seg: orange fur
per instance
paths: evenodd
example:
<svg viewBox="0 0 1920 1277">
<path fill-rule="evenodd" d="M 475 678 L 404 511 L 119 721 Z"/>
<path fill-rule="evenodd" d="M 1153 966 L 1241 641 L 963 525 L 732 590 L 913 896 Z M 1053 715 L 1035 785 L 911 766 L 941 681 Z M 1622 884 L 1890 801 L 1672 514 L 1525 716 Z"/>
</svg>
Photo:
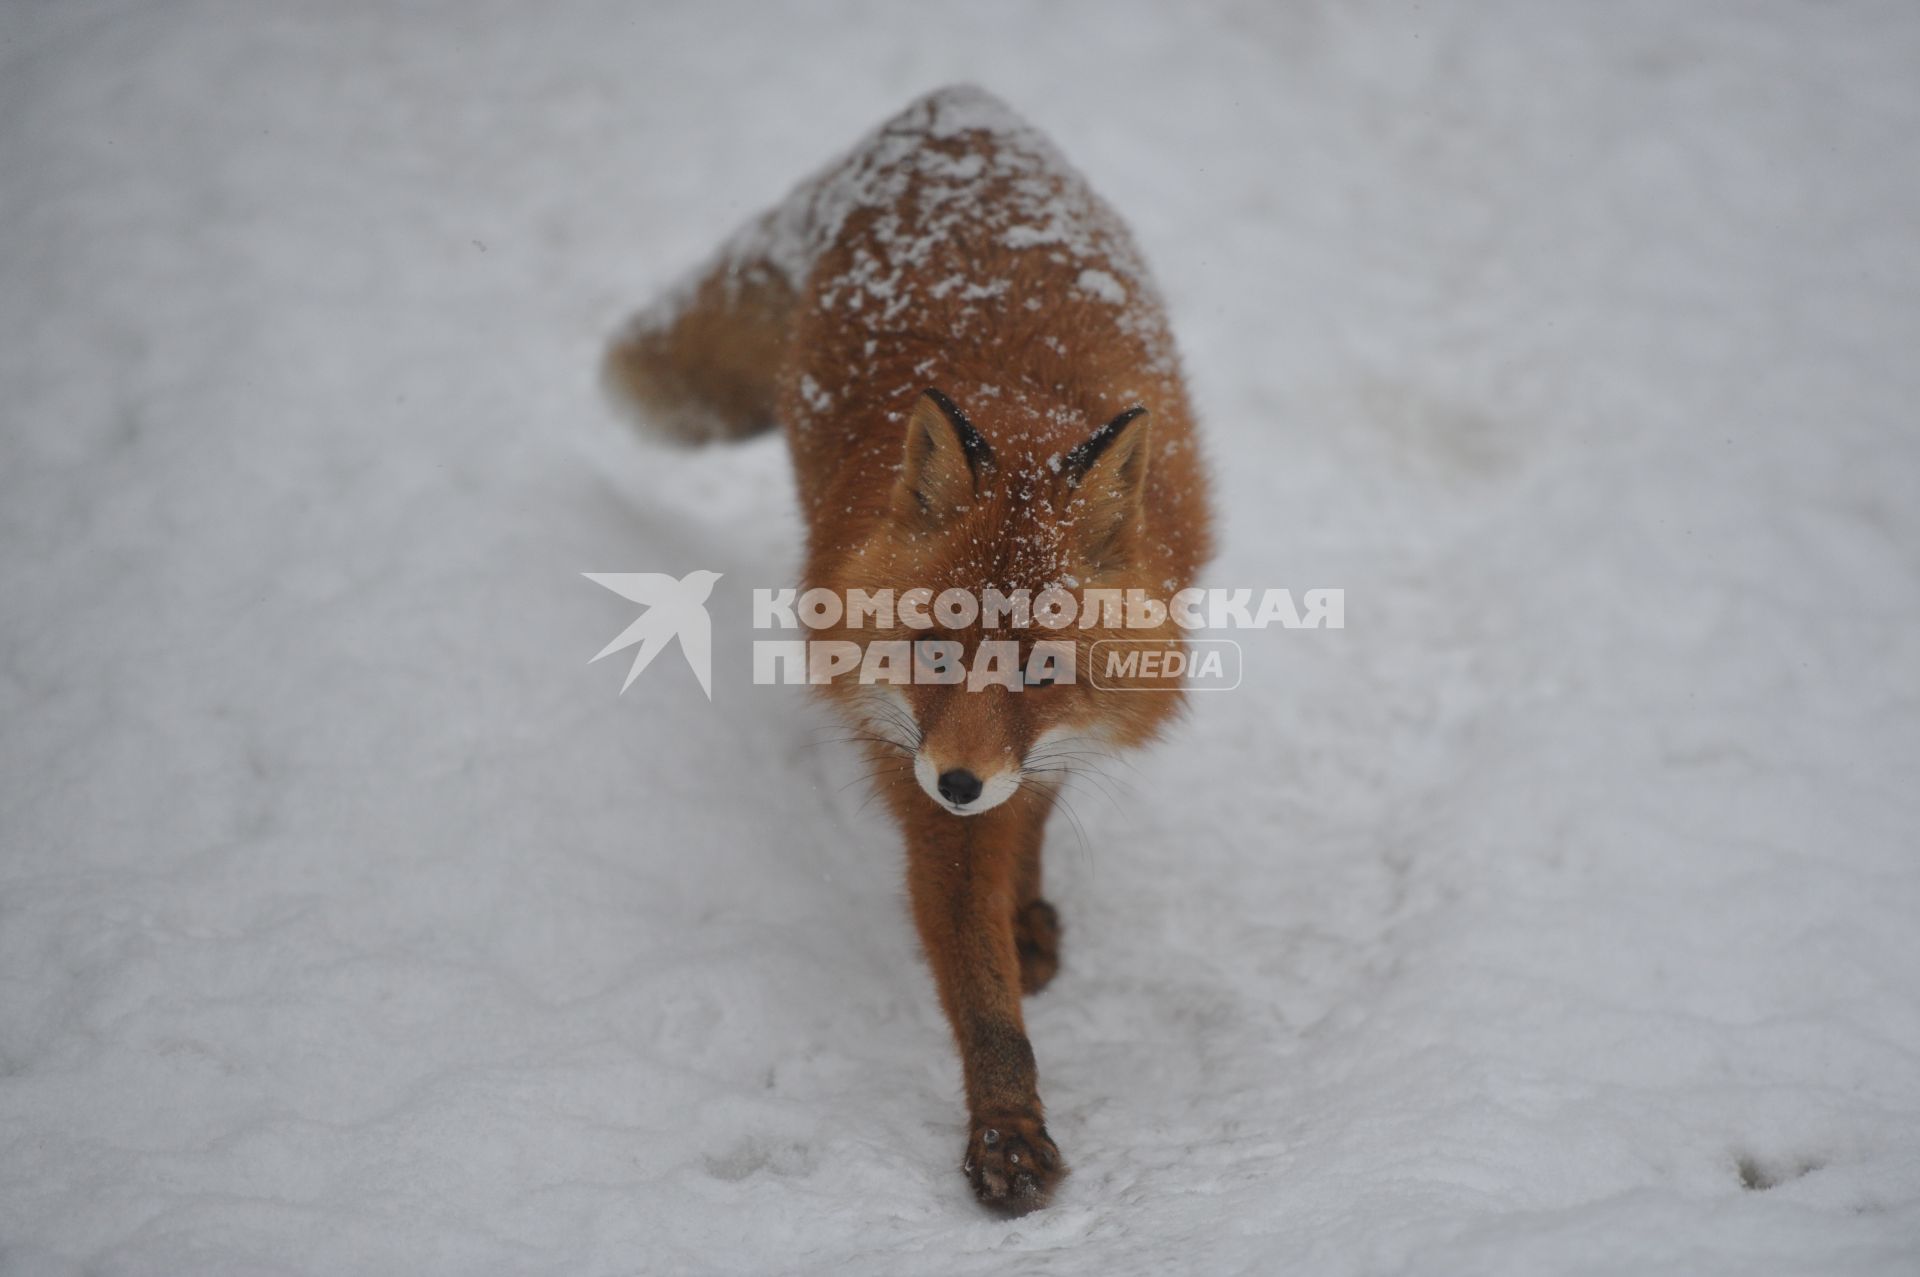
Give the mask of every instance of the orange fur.
<svg viewBox="0 0 1920 1277">
<path fill-rule="evenodd" d="M 634 321 L 608 354 L 608 379 L 683 439 L 740 436 L 779 422 L 786 428 L 808 533 L 806 585 L 848 589 L 1140 589 L 1162 600 L 1191 581 L 1211 550 L 1206 486 L 1189 406 L 1158 295 L 1124 227 L 1047 142 L 987 95 L 963 87 L 921 98 L 735 238 L 689 288 Z M 1151 738 L 1178 709 L 1177 695 L 1103 692 L 1080 683 L 1018 690 L 916 684 L 888 694 L 839 681 L 824 688 L 863 731 L 883 796 L 905 836 L 912 912 L 962 1059 L 971 1126 L 964 1169 L 982 1201 L 1018 1213 L 1045 1203 L 1066 1168 L 1047 1133 L 1020 1002 L 1058 967 L 1058 916 L 1041 895 L 1043 830 L 1076 749 L 1135 746 Z M 942 776 L 953 768 L 1018 784 L 1004 801 L 976 815 L 955 815 L 927 792 L 915 764 Z M 1175 630 L 989 631 L 977 624 L 950 636 L 972 653 L 983 640 L 1072 637 L 1085 654 L 1102 637 L 1175 637 Z M 935 636 L 899 628 L 838 629 L 815 637 L 869 640 Z"/>
</svg>

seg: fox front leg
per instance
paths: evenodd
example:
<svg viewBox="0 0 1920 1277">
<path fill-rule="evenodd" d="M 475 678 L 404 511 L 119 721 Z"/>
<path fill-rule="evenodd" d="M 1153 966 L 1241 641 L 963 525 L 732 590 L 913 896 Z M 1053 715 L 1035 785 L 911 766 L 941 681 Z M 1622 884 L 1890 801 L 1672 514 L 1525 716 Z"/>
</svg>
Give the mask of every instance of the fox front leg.
<svg viewBox="0 0 1920 1277">
<path fill-rule="evenodd" d="M 1051 982 L 1059 967 L 1060 938 L 1063 928 L 1056 908 L 1042 896 L 1042 857 L 1045 817 L 1045 809 L 1016 849 L 1014 932 L 1023 991 L 1028 994 L 1037 993 Z"/>
<path fill-rule="evenodd" d="M 1016 799 L 976 818 L 956 817 L 933 808 L 908 814 L 909 884 L 916 924 L 961 1054 L 971 1128 L 962 1167 L 979 1201 L 1016 1216 L 1044 1206 L 1068 1168 L 1045 1127 L 1035 1062 L 1021 1013 L 1022 963 L 1016 944 L 1014 918 L 1021 850 L 1038 831 L 1032 825 L 1044 819 L 1044 808 Z"/>
</svg>

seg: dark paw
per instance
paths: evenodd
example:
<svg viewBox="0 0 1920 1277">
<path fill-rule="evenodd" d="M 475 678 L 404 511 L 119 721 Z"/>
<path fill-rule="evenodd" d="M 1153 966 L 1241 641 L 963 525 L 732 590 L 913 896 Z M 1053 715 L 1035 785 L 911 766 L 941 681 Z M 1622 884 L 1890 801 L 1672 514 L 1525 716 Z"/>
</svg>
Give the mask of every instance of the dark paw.
<svg viewBox="0 0 1920 1277">
<path fill-rule="evenodd" d="M 1057 1184 L 1069 1171 L 1039 1117 L 1005 1112 L 990 1117 L 975 1116 L 963 1169 L 978 1199 L 985 1205 L 1013 1216 L 1023 1215 L 1047 1204 Z"/>
<path fill-rule="evenodd" d="M 1061 928 L 1057 912 L 1051 904 L 1042 899 L 1035 899 L 1018 911 L 1015 918 L 1015 938 L 1019 957 L 1023 993 L 1034 994 L 1048 984 L 1058 970 Z"/>
</svg>

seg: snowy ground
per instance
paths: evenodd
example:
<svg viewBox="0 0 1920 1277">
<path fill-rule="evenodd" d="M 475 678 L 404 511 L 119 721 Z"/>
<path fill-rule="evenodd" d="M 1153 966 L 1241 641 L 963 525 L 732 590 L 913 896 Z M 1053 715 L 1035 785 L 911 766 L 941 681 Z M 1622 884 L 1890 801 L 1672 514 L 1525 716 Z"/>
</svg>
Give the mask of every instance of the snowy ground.
<svg viewBox="0 0 1920 1277">
<path fill-rule="evenodd" d="M 1909 5 L 1309 6 L 513 5 L 9 4 L 0 22 L 0 1267 L 13 1274 L 919 1272 L 1911 1273 L 1920 1267 L 1920 370 L 1920 11 Z M 1245 687 L 1201 701 L 1180 734 L 1054 831 L 1051 890 L 1069 925 L 1065 973 L 1029 1010 L 1054 1132 L 1077 1169 L 1053 1211 L 1010 1224 L 982 1215 L 962 1184 L 958 1070 L 902 908 L 899 852 L 798 692 L 741 688 L 739 645 L 720 644 L 712 706 L 673 657 L 617 698 L 621 662 L 584 663 L 633 613 L 579 571 L 719 569 L 722 635 L 798 560 L 779 444 L 688 457 L 650 450 L 614 425 L 590 383 L 602 335 L 732 226 L 916 92 L 955 78 L 985 82 L 1051 132 L 1133 222 L 1172 302 L 1219 476 L 1222 584 L 1346 587 L 1348 629 L 1250 642 Z"/>
</svg>

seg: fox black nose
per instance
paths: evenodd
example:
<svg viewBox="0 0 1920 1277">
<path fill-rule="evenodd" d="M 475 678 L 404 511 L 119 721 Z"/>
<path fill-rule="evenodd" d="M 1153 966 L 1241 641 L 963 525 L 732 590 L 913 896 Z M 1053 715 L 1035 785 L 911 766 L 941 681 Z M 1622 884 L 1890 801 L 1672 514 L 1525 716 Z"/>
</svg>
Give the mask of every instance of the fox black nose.
<svg viewBox="0 0 1920 1277">
<path fill-rule="evenodd" d="M 964 806 L 979 797 L 983 787 L 982 782 L 970 770 L 954 769 L 942 773 L 938 778 L 937 787 L 942 797 L 957 806 Z"/>
</svg>

